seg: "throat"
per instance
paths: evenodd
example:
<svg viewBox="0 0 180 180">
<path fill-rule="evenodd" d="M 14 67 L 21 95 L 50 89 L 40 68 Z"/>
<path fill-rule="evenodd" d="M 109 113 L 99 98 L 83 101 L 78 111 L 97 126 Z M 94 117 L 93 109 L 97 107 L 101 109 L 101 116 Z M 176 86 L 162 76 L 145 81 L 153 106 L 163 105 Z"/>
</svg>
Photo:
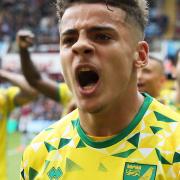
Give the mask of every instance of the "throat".
<svg viewBox="0 0 180 180">
<path fill-rule="evenodd" d="M 85 133 L 91 136 L 101 136 L 99 137 L 106 136 L 112 136 L 118 134 L 124 129 L 128 127 L 138 113 L 140 108 L 144 102 L 144 98 L 141 94 L 138 98 L 138 101 L 133 101 L 132 105 L 129 106 L 129 101 L 125 101 L 128 103 L 124 103 L 122 107 L 117 106 L 113 106 L 109 107 L 105 110 L 103 112 L 94 114 L 85 112 L 79 109 L 80 124 Z"/>
<path fill-rule="evenodd" d="M 119 116 L 111 116 L 108 114 L 103 117 L 98 116 L 97 118 L 97 114 L 95 118 L 95 116 L 87 115 L 87 116 L 83 114 L 84 115 L 80 115 L 80 123 L 81 127 L 88 136 L 97 137 L 110 137 L 114 136 L 119 133 L 125 128 L 126 128 L 131 121 L 133 119 L 127 120 L 125 120 L 125 117 L 120 118 L 116 118 Z"/>
</svg>

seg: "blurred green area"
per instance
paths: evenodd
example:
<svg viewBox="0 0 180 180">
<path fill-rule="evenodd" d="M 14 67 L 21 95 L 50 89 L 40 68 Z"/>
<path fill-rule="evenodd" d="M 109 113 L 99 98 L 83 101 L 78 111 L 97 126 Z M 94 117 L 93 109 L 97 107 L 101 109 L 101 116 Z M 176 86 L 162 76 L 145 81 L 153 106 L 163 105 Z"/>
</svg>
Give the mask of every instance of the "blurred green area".
<svg viewBox="0 0 180 180">
<path fill-rule="evenodd" d="M 20 132 L 14 132 L 7 135 L 7 144 L 8 144 L 7 148 L 7 152 L 8 174 L 8 180 L 19 180 L 20 164 L 21 159 L 22 155 L 21 143 L 20 144 L 21 139 L 21 135 L 22 136 Z"/>
</svg>

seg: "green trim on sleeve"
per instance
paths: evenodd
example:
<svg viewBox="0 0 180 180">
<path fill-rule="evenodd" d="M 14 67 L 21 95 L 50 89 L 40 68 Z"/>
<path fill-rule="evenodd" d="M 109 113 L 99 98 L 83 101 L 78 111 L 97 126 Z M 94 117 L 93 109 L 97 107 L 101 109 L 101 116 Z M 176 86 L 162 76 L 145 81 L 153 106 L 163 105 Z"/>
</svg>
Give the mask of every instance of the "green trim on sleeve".
<svg viewBox="0 0 180 180">
<path fill-rule="evenodd" d="M 72 97 L 72 95 L 66 83 L 59 83 L 59 89 L 58 87 L 59 90 L 57 96 L 59 100 L 60 105 L 61 103 L 65 108 L 67 106 L 70 101 Z"/>
<path fill-rule="evenodd" d="M 139 123 L 141 121 L 149 106 L 153 100 L 153 98 L 147 94 L 143 93 L 143 95 L 145 98 L 145 99 L 142 105 L 139 110 L 139 111 L 129 125 L 118 134 L 110 139 L 103 141 L 99 141 L 101 142 L 94 141 L 89 137 L 86 134 L 83 130 L 80 125 L 80 122 L 78 118 L 77 127 L 77 131 L 81 139 L 88 145 L 95 148 L 105 148 L 113 145 L 125 138 L 128 134 L 130 134 Z"/>
<path fill-rule="evenodd" d="M 61 82 L 60 84 L 59 82 L 58 87 L 56 94 L 56 97 L 58 102 L 61 102 Z"/>
</svg>

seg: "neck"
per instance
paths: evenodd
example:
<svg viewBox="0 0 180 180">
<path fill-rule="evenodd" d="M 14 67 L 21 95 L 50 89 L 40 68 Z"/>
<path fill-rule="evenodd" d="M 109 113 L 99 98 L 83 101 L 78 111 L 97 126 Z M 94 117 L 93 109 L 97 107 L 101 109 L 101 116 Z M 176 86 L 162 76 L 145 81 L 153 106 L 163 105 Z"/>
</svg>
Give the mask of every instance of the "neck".
<svg viewBox="0 0 180 180">
<path fill-rule="evenodd" d="M 178 103 L 179 105 L 180 101 L 180 84 L 176 84 L 176 88 L 175 99 L 175 103 Z"/>
<path fill-rule="evenodd" d="M 90 113 L 84 112 L 81 110 L 79 110 L 80 122 L 82 129 L 88 134 L 94 136 L 109 136 L 117 134 L 123 129 L 128 126 L 138 112 L 142 104 L 143 104 L 144 98 L 141 94 L 137 93 L 135 95 L 131 95 L 125 96 L 122 98 L 117 102 L 109 107 L 108 107 L 101 112 L 99 113 Z"/>
</svg>

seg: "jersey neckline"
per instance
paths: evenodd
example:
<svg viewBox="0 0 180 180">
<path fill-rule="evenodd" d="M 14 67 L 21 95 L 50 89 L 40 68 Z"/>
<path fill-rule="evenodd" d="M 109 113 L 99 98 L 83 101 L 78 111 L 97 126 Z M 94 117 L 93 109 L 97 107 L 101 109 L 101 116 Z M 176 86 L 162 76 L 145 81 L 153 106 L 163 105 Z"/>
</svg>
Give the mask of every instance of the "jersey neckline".
<svg viewBox="0 0 180 180">
<path fill-rule="evenodd" d="M 121 131 L 121 132 L 109 139 L 104 141 L 94 141 L 88 136 L 86 134 L 83 129 L 82 129 L 80 125 L 80 121 L 78 117 L 77 121 L 77 125 L 76 123 L 77 131 L 81 139 L 88 145 L 94 148 L 98 148 L 99 149 L 108 147 L 113 145 L 125 138 L 126 136 L 132 132 L 142 119 L 147 110 L 153 99 L 152 97 L 145 93 L 143 93 L 141 94 L 145 97 L 144 101 L 135 117 L 134 118 L 128 126 Z"/>
</svg>

